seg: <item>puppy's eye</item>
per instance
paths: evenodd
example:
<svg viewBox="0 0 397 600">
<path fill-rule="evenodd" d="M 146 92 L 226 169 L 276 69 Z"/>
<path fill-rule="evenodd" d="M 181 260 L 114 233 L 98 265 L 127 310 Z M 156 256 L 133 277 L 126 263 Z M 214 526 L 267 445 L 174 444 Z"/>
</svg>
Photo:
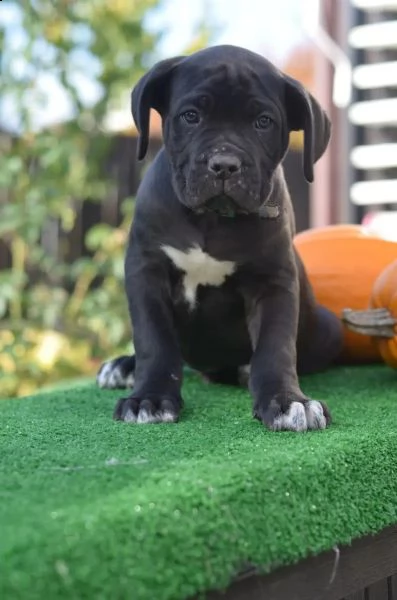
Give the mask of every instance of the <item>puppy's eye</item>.
<svg viewBox="0 0 397 600">
<path fill-rule="evenodd" d="M 273 122 L 271 118 L 265 115 L 261 115 L 255 122 L 255 127 L 262 130 L 267 129 L 271 126 Z"/>
<path fill-rule="evenodd" d="M 188 124 L 195 124 L 199 123 L 200 119 L 199 113 L 198 112 L 193 110 L 190 110 L 183 113 L 182 112 L 181 118 Z"/>
</svg>

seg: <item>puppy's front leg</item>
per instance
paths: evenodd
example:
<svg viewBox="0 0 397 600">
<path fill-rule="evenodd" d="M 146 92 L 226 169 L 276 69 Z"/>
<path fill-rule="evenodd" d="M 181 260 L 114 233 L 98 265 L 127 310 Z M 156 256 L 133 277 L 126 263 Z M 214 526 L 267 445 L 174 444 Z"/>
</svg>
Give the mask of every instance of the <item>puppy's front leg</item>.
<svg viewBox="0 0 397 600">
<path fill-rule="evenodd" d="M 300 389 L 296 367 L 296 344 L 299 308 L 299 293 L 297 277 L 291 273 L 270 282 L 266 282 L 262 289 L 251 290 L 245 296 L 247 311 L 247 321 L 253 349 L 251 364 L 249 386 L 254 399 L 253 415 L 272 430 L 305 431 L 309 429 L 324 429 L 330 421 L 329 411 L 323 403 L 306 397 Z"/>
<path fill-rule="evenodd" d="M 133 327 L 133 336 L 135 351 L 135 382 L 131 395 L 118 401 L 114 414 L 115 419 L 128 422 L 145 423 L 172 422 L 177 421 L 183 403 L 181 395 L 183 364 L 174 323 L 171 296 L 171 288 L 166 271 L 161 265 L 146 264 L 141 259 L 133 262 L 140 267 L 126 269 L 126 288 L 131 319 Z"/>
</svg>

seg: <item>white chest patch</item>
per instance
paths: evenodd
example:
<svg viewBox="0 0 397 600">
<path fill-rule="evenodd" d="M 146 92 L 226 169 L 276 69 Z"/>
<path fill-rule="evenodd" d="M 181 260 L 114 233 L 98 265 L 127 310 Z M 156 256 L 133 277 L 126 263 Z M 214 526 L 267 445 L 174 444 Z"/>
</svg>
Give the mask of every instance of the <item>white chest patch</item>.
<svg viewBox="0 0 397 600">
<path fill-rule="evenodd" d="M 197 289 L 199 285 L 221 286 L 227 277 L 231 275 L 235 271 L 236 265 L 233 261 L 218 261 L 203 251 L 199 246 L 195 246 L 186 251 L 182 251 L 167 245 L 163 245 L 162 249 L 171 260 L 177 268 L 185 273 L 183 282 L 185 298 L 192 308 L 195 306 L 196 300 Z"/>
</svg>

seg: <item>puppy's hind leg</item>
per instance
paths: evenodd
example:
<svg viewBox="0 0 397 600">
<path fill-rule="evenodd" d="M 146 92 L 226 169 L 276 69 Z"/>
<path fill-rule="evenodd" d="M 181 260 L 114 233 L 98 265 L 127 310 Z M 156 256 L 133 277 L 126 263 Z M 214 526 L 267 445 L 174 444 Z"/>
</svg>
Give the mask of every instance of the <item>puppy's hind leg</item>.
<svg viewBox="0 0 397 600">
<path fill-rule="evenodd" d="M 96 379 L 97 384 L 100 388 L 115 389 L 132 388 L 134 384 L 135 358 L 135 355 L 130 356 L 124 355 L 108 361 L 102 364 L 97 374 Z"/>
<path fill-rule="evenodd" d="M 343 343 L 343 330 L 341 320 L 329 310 L 318 304 L 315 308 L 315 317 L 311 328 L 302 338 L 298 343 L 298 371 L 299 375 L 309 374 L 321 371 L 326 369 L 332 365 L 337 363 L 342 351 Z"/>
</svg>

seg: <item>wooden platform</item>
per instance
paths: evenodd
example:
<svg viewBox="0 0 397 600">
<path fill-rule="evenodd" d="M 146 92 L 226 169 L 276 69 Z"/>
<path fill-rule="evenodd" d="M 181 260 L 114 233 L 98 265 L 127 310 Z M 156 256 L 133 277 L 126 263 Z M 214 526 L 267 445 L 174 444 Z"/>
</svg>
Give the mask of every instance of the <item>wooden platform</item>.
<svg viewBox="0 0 397 600">
<path fill-rule="evenodd" d="M 281 568 L 266 576 L 257 576 L 254 569 L 248 570 L 240 575 L 225 592 L 213 592 L 205 596 L 206 600 L 397 600 L 397 526 L 383 530 L 379 535 L 365 537 L 352 543 L 352 545 L 338 548 L 313 558 L 308 559 L 290 567 Z"/>
</svg>

